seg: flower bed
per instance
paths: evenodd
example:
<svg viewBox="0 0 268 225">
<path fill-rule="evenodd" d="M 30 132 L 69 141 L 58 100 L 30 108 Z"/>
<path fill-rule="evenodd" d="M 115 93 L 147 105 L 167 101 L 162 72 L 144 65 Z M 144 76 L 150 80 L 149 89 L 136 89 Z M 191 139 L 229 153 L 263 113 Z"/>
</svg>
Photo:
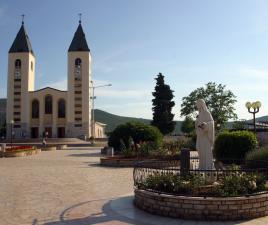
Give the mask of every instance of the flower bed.
<svg viewBox="0 0 268 225">
<path fill-rule="evenodd" d="M 137 207 L 148 212 L 160 215 L 187 219 L 210 220 L 233 220 L 253 218 L 268 215 L 268 191 L 267 186 L 268 168 L 251 170 L 243 166 L 232 165 L 224 170 L 189 170 L 185 171 L 169 161 L 145 161 L 135 164 L 133 175 L 135 190 L 135 198 L 134 202 Z"/>
<path fill-rule="evenodd" d="M 4 157 L 21 157 L 31 155 L 37 154 L 42 151 L 40 149 L 36 149 L 36 147 L 32 146 L 12 146 L 14 147 L 10 147 L 6 148 L 5 152 L 1 152 L 1 156 Z"/>
</svg>

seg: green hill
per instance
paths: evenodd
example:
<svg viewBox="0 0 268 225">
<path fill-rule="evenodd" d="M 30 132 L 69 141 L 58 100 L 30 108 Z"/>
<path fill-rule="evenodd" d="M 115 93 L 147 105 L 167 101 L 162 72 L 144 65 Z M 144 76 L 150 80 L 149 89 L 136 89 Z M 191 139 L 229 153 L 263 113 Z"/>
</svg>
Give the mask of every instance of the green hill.
<svg viewBox="0 0 268 225">
<path fill-rule="evenodd" d="M 115 129 L 118 125 L 123 124 L 127 122 L 134 121 L 142 122 L 148 124 L 150 124 L 151 120 L 147 119 L 131 117 L 127 117 L 115 115 L 101 110 L 96 109 L 95 112 L 95 120 L 102 123 L 107 124 L 106 131 L 106 132 L 110 132 Z M 180 133 L 181 123 L 181 121 L 176 121 L 176 125 L 175 132 L 176 134 Z"/>
</svg>

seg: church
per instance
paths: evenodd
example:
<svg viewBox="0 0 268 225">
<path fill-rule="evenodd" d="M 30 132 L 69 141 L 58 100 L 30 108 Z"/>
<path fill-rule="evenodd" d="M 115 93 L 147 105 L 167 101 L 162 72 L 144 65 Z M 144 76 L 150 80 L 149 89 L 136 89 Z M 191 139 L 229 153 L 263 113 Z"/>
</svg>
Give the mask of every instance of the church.
<svg viewBox="0 0 268 225">
<path fill-rule="evenodd" d="M 90 52 L 82 26 L 80 18 L 78 26 L 68 50 L 68 80 L 67 91 L 46 87 L 35 91 L 35 55 L 23 21 L 19 31 L 8 53 L 8 77 L 6 118 L 7 130 L 7 138 L 12 137 L 16 139 L 27 138 L 40 138 L 45 135 L 49 138 L 69 138 L 76 137 L 86 139 L 91 137 L 100 138 L 105 137 L 105 124 L 95 122 L 92 116 L 92 102 L 95 96 L 92 96 L 93 86 L 91 66 L 92 60 Z"/>
</svg>

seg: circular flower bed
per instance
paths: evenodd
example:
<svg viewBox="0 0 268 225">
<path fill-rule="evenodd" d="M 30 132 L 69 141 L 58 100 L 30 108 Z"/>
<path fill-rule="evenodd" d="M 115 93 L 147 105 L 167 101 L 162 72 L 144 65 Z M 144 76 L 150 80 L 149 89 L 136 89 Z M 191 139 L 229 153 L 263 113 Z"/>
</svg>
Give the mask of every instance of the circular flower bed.
<svg viewBox="0 0 268 225">
<path fill-rule="evenodd" d="M 136 206 L 146 211 L 156 214 L 175 217 L 184 218 L 223 220 L 230 220 L 251 218 L 268 215 L 268 202 L 267 181 L 268 169 L 251 170 L 240 166 L 232 165 L 223 170 L 195 170 L 183 171 L 175 164 L 170 162 L 157 161 L 153 162 L 141 162 L 136 164 L 134 170 L 135 199 L 134 201 Z"/>
</svg>

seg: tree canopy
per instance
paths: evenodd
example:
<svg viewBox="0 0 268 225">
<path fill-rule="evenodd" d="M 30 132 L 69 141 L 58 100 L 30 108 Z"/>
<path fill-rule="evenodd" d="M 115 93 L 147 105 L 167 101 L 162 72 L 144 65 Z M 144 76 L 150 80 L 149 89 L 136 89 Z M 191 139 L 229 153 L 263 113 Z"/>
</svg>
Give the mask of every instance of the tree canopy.
<svg viewBox="0 0 268 225">
<path fill-rule="evenodd" d="M 215 122 L 216 128 L 222 127 L 229 119 L 236 119 L 237 117 L 234 106 L 236 102 L 236 96 L 230 90 L 226 90 L 226 86 L 221 84 L 217 84 L 213 82 L 209 82 L 203 87 L 198 88 L 190 93 L 188 96 L 182 98 L 181 111 L 181 116 L 190 116 L 194 119 L 197 115 L 196 102 L 197 99 L 204 99 L 208 108 L 212 115 Z"/>
<path fill-rule="evenodd" d="M 155 91 L 152 94 L 154 98 L 152 99 L 153 107 L 152 106 L 153 114 L 153 120 L 151 124 L 159 129 L 164 135 L 167 134 L 171 133 L 175 128 L 175 122 L 173 121 L 174 115 L 171 111 L 175 104 L 172 100 L 174 96 L 172 90 L 171 90 L 169 85 L 165 84 L 164 77 L 160 72 L 155 79 L 156 81 Z"/>
<path fill-rule="evenodd" d="M 184 133 L 188 134 L 192 133 L 195 129 L 195 123 L 193 119 L 189 116 L 186 116 L 184 121 L 182 122 L 181 131 Z"/>
</svg>

